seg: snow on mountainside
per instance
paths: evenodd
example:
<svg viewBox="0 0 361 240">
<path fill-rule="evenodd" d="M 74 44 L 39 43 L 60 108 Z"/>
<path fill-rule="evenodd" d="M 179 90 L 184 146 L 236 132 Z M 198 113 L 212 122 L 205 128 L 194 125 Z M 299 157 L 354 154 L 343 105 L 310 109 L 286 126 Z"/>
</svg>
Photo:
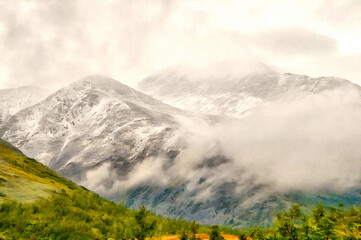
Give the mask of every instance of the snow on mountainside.
<svg viewBox="0 0 361 240">
<path fill-rule="evenodd" d="M 260 189 L 265 189 L 247 176 L 237 183 L 211 182 L 216 180 L 206 180 L 210 174 L 217 171 L 218 167 L 227 168 L 230 160 L 221 155 L 216 145 L 208 144 L 201 147 L 203 151 L 208 151 L 207 156 L 197 156 L 196 154 L 184 152 L 193 134 L 190 130 L 195 122 L 200 125 L 208 123 L 208 116 L 196 116 L 169 106 L 116 81 L 102 76 L 90 76 L 56 92 L 38 104 L 25 109 L 12 116 L 0 130 L 0 136 L 19 148 L 26 154 L 37 159 L 66 176 L 102 195 L 117 200 L 121 195 L 128 206 L 137 207 L 141 201 L 158 213 L 175 217 L 196 218 L 203 222 L 221 223 L 230 213 L 230 208 L 236 205 L 244 206 L 251 197 L 256 199 L 246 207 L 238 208 L 233 214 L 248 211 L 260 205 L 266 206 L 266 214 L 280 204 L 279 200 L 264 194 Z M 198 194 L 206 194 L 209 185 L 218 193 L 211 200 L 204 204 Z M 242 185 L 244 190 L 240 197 L 231 195 L 235 188 Z M 225 204 L 227 196 L 232 196 L 232 204 Z M 178 196 L 170 202 L 164 198 Z M 177 208 L 178 212 L 169 211 L 169 208 Z M 214 217 L 215 208 L 221 211 Z M 138 189 L 144 185 L 144 192 Z M 196 162 L 186 162 L 194 158 Z M 184 125 L 191 124 L 190 129 Z"/>
<path fill-rule="evenodd" d="M 288 101 L 298 97 L 302 97 L 312 94 L 316 94 L 327 90 L 347 88 L 360 89 L 360 87 L 344 79 L 331 77 L 325 77 L 313 78 L 303 75 L 289 74 L 291 73 L 280 74 L 270 70 L 253 73 L 234 75 L 205 74 L 200 70 L 185 71 L 170 68 L 159 72 L 146 78 L 139 83 L 137 87 L 140 91 L 144 92 L 166 103 L 178 108 L 190 111 L 199 112 L 236 118 L 242 117 L 248 111 L 264 103 L 279 101 Z"/>
<path fill-rule="evenodd" d="M 31 106 L 39 102 L 44 99 L 48 96 L 53 92 L 53 90 L 45 89 L 39 87 L 31 86 L 26 86 L 24 87 L 8 89 L 0 89 L 0 125 L 6 121 L 10 116 L 21 110 Z"/>
<path fill-rule="evenodd" d="M 5 123 L 0 133 L 4 138 L 21 149 L 26 154 L 37 159 L 56 170 L 72 169 L 76 166 L 90 167 L 102 161 L 120 160 L 113 164 L 125 164 L 122 160 L 132 162 L 160 151 L 168 152 L 173 146 L 164 146 L 167 139 L 174 135 L 177 125 L 172 115 L 182 114 L 180 110 L 175 109 L 130 88 L 114 80 L 99 76 L 90 76 L 56 92 L 38 104 L 23 110 L 11 117 L 9 121 Z"/>
<path fill-rule="evenodd" d="M 181 217 L 189 220 L 196 219 L 202 223 L 217 224 L 226 223 L 234 226 L 267 225 L 272 221 L 273 214 L 294 202 L 301 202 L 305 208 L 311 203 L 341 201 L 352 204 L 360 199 L 359 192 L 352 191 L 346 194 L 321 193 L 307 195 L 301 191 L 313 187 L 301 185 L 309 178 L 312 186 L 316 180 L 320 186 L 342 184 L 343 172 L 349 173 L 352 184 L 359 181 L 359 167 L 352 165 L 361 155 L 358 145 L 352 144 L 359 141 L 358 121 L 354 119 L 361 119 L 360 92 L 358 87 L 344 80 L 329 78 L 319 78 L 317 82 L 308 77 L 288 74 L 282 75 L 269 72 L 243 78 L 212 79 L 212 86 L 193 77 L 149 78 L 140 84 L 153 89 L 169 103 L 172 99 L 186 109 L 222 115 L 217 117 L 192 113 L 172 107 L 107 77 L 91 76 L 78 81 L 54 93 L 39 103 L 17 112 L 0 127 L 0 136 L 28 155 L 37 159 L 78 183 L 106 197 L 116 200 L 120 198 L 130 207 L 138 207 L 143 203 L 157 213 L 173 217 Z M 261 111 L 243 115 L 249 108 L 265 106 Z M 309 166 L 313 166 L 313 171 L 319 178 L 302 174 L 309 173 Z M 241 119 L 222 119 L 224 114 L 230 117 L 245 116 Z M 335 89 L 349 89 L 341 94 L 330 91 Z M 283 104 L 268 107 L 267 102 L 278 102 Z M 328 93 L 318 98 L 309 97 L 322 92 Z M 300 173 L 296 178 L 290 177 L 295 170 Z M 207 100 L 203 103 L 198 100 L 202 97 Z M 294 189 L 302 193 L 291 194 Z M 327 175 L 322 175 L 328 165 Z M 335 174 L 331 169 L 335 169 L 341 174 Z M 218 100 L 213 98 L 217 95 L 222 95 Z"/>
</svg>

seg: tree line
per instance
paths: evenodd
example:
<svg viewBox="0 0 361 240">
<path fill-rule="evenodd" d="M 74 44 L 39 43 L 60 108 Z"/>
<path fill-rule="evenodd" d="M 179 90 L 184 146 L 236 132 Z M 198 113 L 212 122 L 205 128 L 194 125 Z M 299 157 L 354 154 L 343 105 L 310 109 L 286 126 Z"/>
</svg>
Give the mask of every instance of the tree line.
<svg viewBox="0 0 361 240">
<path fill-rule="evenodd" d="M 180 240 L 199 240 L 196 233 L 203 233 L 208 234 L 210 240 L 224 240 L 221 233 L 237 235 L 239 240 L 254 239 L 262 240 L 266 239 L 313 240 L 326 240 L 333 239 L 346 240 L 361 239 L 361 208 L 351 207 L 346 210 L 341 202 L 337 207 L 326 207 L 322 204 L 317 205 L 310 214 L 304 214 L 299 205 L 294 205 L 288 210 L 276 215 L 273 226 L 269 228 L 234 229 L 216 225 L 212 226 L 200 225 L 194 221 L 190 222 L 161 217 L 150 212 L 143 206 L 136 211 L 128 209 L 122 205 L 102 198 L 97 194 L 78 188 L 71 193 L 64 191 L 54 192 L 52 198 L 39 200 L 33 203 L 22 203 L 14 201 L 5 201 L 0 204 L 0 239 L 133 239 L 142 240 L 152 238 L 159 238 L 165 235 L 179 235 Z"/>
<path fill-rule="evenodd" d="M 239 234 L 239 239 L 244 240 L 248 237 L 252 239 L 265 240 L 265 239 L 272 240 L 278 239 L 285 240 L 331 240 L 361 240 L 361 205 L 359 209 L 352 205 L 349 209 L 345 209 L 343 204 L 339 203 L 337 207 L 333 207 L 333 206 L 326 208 L 324 204 L 320 203 L 312 210 L 311 214 L 304 214 L 301 210 L 300 206 L 296 204 L 292 206 L 289 210 L 282 213 L 277 214 L 274 221 L 273 227 L 266 229 L 254 228 L 246 230 L 241 230 Z"/>
</svg>

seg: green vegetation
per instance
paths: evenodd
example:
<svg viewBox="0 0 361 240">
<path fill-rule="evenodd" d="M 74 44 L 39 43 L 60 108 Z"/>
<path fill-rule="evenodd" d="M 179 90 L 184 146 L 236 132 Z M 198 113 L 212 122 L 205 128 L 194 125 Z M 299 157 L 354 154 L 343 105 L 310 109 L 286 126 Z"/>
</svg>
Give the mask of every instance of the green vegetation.
<svg viewBox="0 0 361 240">
<path fill-rule="evenodd" d="M 323 204 L 319 204 L 308 214 L 304 214 L 299 205 L 294 205 L 287 211 L 277 214 L 273 226 L 268 228 L 235 229 L 216 226 L 203 226 L 196 223 L 166 218 L 152 214 L 143 206 L 137 211 L 128 209 L 122 205 L 102 198 L 98 195 L 69 181 L 43 165 L 32 159 L 28 158 L 15 148 L 0 139 L 0 239 L 135 239 L 142 240 L 154 237 L 158 238 L 165 235 L 179 235 L 181 240 L 197 240 L 197 233 L 209 234 L 210 240 L 223 240 L 221 233 L 237 235 L 240 240 L 250 239 L 308 239 L 319 240 L 338 239 L 342 240 L 361 239 L 361 208 L 351 207 L 346 209 L 343 204 L 333 207 L 326 208 Z"/>
<path fill-rule="evenodd" d="M 188 237 L 185 230 L 183 230 L 179 239 L 182 240 L 188 240 Z"/>
<path fill-rule="evenodd" d="M 141 240 L 147 237 L 180 234 L 184 231 L 191 232 L 190 223 L 186 221 L 169 219 L 154 215 L 142 207 L 137 212 L 126 208 L 122 205 L 102 198 L 98 195 L 62 177 L 55 172 L 33 159 L 28 158 L 14 147 L 0 139 L 0 239 L 130 239 L 136 238 Z M 208 232 L 208 227 L 200 227 L 201 232 Z"/>
<path fill-rule="evenodd" d="M 77 190 L 69 194 L 65 190 L 55 194 L 49 199 L 39 200 L 33 203 L 22 203 L 15 201 L 8 201 L 0 204 L 0 238 L 29 239 L 105 239 L 109 238 L 120 239 L 144 239 L 147 237 L 167 235 L 180 234 L 182 229 L 189 231 L 189 223 L 185 221 L 168 219 L 157 216 L 150 213 L 143 208 L 138 211 L 133 211 L 111 201 L 106 200 L 91 192 L 83 190 Z"/>
<path fill-rule="evenodd" d="M 289 211 L 277 214 L 273 227 L 266 229 L 254 228 L 246 230 L 240 230 L 238 235 L 240 240 L 244 240 L 248 237 L 261 240 L 266 239 L 284 239 L 295 240 L 299 239 L 306 240 L 329 240 L 327 239 L 352 240 L 361 239 L 361 207 L 357 210 L 353 205 L 347 210 L 343 209 L 343 204 L 339 204 L 338 208 L 332 207 L 327 208 L 322 204 L 318 204 L 313 210 L 311 215 L 303 215 L 298 205 L 293 205 Z"/>
<path fill-rule="evenodd" d="M 149 220 L 147 222 L 147 211 L 145 207 L 144 208 L 144 204 L 135 215 L 136 224 L 134 233 L 135 238 L 139 240 L 143 240 L 148 237 L 152 237 L 153 234 L 155 229 L 157 219 L 156 221 L 155 219 Z"/>
<path fill-rule="evenodd" d="M 0 202 L 8 200 L 15 200 L 24 203 L 28 202 L 28 203 L 36 201 L 43 198 L 47 198 L 51 197 L 53 191 L 59 191 L 63 188 L 67 193 L 75 189 L 80 189 L 80 187 L 68 180 L 62 177 L 55 172 L 33 159 L 27 157 L 14 147 L 6 142 L 0 139 L 0 191 L 2 194 L 0 198 Z"/>
<path fill-rule="evenodd" d="M 224 240 L 224 237 L 220 234 L 219 230 L 219 226 L 215 225 L 214 224 L 211 228 L 211 232 L 209 236 L 209 240 Z"/>
<path fill-rule="evenodd" d="M 189 239 L 193 240 L 197 240 L 196 233 L 197 235 L 200 225 L 195 222 L 195 220 L 193 220 L 190 225 L 191 238 Z"/>
</svg>

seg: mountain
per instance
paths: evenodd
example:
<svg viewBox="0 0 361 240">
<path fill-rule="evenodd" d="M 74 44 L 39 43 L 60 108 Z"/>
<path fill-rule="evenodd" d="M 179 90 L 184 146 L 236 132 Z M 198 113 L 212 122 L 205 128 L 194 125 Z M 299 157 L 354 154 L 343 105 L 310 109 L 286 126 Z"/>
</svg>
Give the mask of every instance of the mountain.
<svg viewBox="0 0 361 240">
<path fill-rule="evenodd" d="M 11 116 L 17 112 L 21 110 L 31 106 L 39 102 L 44 99 L 54 91 L 52 90 L 46 89 L 38 87 L 32 86 L 26 86 L 24 87 L 8 89 L 0 89 L 0 126 Z"/>
<path fill-rule="evenodd" d="M 211 74 L 204 73 L 204 70 L 185 70 L 182 68 L 168 68 L 150 76 L 138 83 L 137 89 L 150 95 L 170 105 L 184 110 L 224 116 L 232 118 L 239 118 L 249 111 L 263 104 L 278 101 L 282 102 L 289 101 L 295 98 L 301 98 L 310 94 L 318 94 L 322 92 L 330 90 L 355 89 L 360 92 L 360 87 L 344 79 L 332 77 L 324 77 L 312 78 L 308 76 L 288 73 L 282 74 L 276 72 L 269 69 L 257 72 L 239 73 L 227 75 L 222 73 L 222 69 L 213 70 Z"/>
<path fill-rule="evenodd" d="M 290 204 L 298 202 L 306 209 L 320 201 L 331 204 L 341 201 L 356 205 L 360 200 L 361 180 L 357 172 L 361 171 L 359 163 L 361 152 L 354 143 L 361 141 L 358 123 L 361 119 L 361 87 L 342 78 L 328 77 L 313 78 L 306 76 L 287 73 L 281 74 L 270 70 L 252 73 L 227 75 L 220 69 L 209 72 L 178 68 L 165 70 L 150 76 L 140 82 L 136 88 L 175 107 L 190 111 L 199 112 L 221 116 L 228 120 L 197 132 L 203 137 L 198 139 L 198 144 L 203 141 L 220 149 L 219 154 L 225 160 L 218 168 L 199 173 L 199 187 L 193 194 L 209 196 L 203 202 L 190 204 L 193 212 L 198 212 L 197 217 L 206 216 L 213 216 L 205 221 L 211 221 L 219 217 L 230 225 L 269 224 L 274 210 L 281 209 Z M 178 197 L 171 194 L 175 191 L 167 190 L 159 194 L 163 202 L 168 202 L 168 210 L 179 212 L 183 210 L 184 205 L 178 205 L 173 208 L 170 203 Z M 136 199 L 148 199 L 146 188 L 141 188 L 140 193 L 131 195 Z M 191 152 L 204 157 L 210 149 L 196 148 Z M 201 212 L 211 206 L 215 206 L 213 211 Z M 229 214 L 227 209 L 232 209 L 235 214 Z M 199 191 L 203 187 L 208 191 Z"/>
<path fill-rule="evenodd" d="M 309 94 L 292 102 L 279 98 L 272 103 L 288 103 L 283 106 L 264 104 L 265 109 L 246 115 L 240 120 L 235 121 L 226 117 L 193 113 L 172 107 L 107 77 L 99 76 L 89 76 L 55 92 L 44 100 L 13 115 L 0 130 L 0 136 L 33 157 L 72 180 L 112 200 L 121 200 L 127 207 L 136 208 L 143 204 L 160 214 L 213 224 L 225 223 L 232 226 L 270 225 L 276 212 L 298 201 L 305 210 L 320 201 L 332 204 L 342 201 L 348 206 L 360 200 L 360 193 L 357 189 L 358 167 L 353 165 L 359 158 L 358 146 L 351 143 L 358 142 L 359 133 L 353 124 L 344 124 L 345 120 L 354 123 L 360 108 L 357 104 L 341 101 L 341 105 L 337 105 L 344 96 L 335 97 L 331 90 L 332 101 L 321 91 L 322 101 L 308 97 L 319 94 L 310 91 L 300 92 Z M 327 123 L 327 119 L 334 119 L 336 123 L 344 125 L 343 134 L 330 131 L 335 123 Z M 308 166 L 313 166 L 312 170 L 319 178 L 298 174 L 298 169 L 310 173 Z M 321 121 L 321 139 L 314 139 L 314 126 L 319 126 Z M 343 172 L 351 173 L 349 186 L 339 180 L 344 179 Z M 309 101 L 318 102 L 322 109 L 308 109 Z M 338 192 L 326 187 L 344 185 L 347 191 Z M 334 163 L 330 177 L 324 173 L 331 159 Z M 181 87 L 181 83 L 173 85 L 182 94 L 189 90 Z M 326 88 L 334 89 L 333 84 L 321 81 L 320 86 L 326 83 Z M 262 91 L 279 91 L 270 83 L 269 88 Z M 354 88 L 347 81 L 339 87 Z M 315 185 L 326 186 L 323 190 L 311 188 Z M 249 87 L 250 96 L 257 87 Z M 307 99 L 306 103 L 300 104 L 299 99 Z M 343 157 L 334 161 L 334 155 Z M 219 105 L 219 111 L 227 112 Z M 327 111 L 323 110 L 323 105 L 328 106 Z M 274 119 L 279 126 L 274 127 Z M 303 182 L 311 184 L 303 187 Z M 315 165 L 315 159 L 320 163 Z"/>
<path fill-rule="evenodd" d="M 99 76 L 90 76 L 56 92 L 38 104 L 23 110 L 12 116 L 4 125 L 1 131 L 3 138 L 20 148 L 26 154 L 37 159 L 56 170 L 63 170 L 77 166 L 88 167 L 101 163 L 125 164 L 126 161 L 132 162 L 144 157 L 153 155 L 160 151 L 164 151 L 164 155 L 172 151 L 172 146 L 162 148 L 168 138 L 175 134 L 177 124 L 172 115 L 181 115 L 181 111 L 171 107 L 132 89 L 114 80 Z"/>
<path fill-rule="evenodd" d="M 24 109 L 11 117 L 0 130 L 0 135 L 5 139 L 22 150 L 27 155 L 40 160 L 44 164 L 77 182 L 85 185 L 91 189 L 114 199 L 125 187 L 116 185 L 120 182 L 128 178 L 128 174 L 134 167 L 145 159 L 152 162 L 156 159 L 162 159 L 162 165 L 168 166 L 177 156 L 183 147 L 186 130 L 181 129 L 178 118 L 187 119 L 208 119 L 204 117 L 199 117 L 174 108 L 126 86 L 112 79 L 101 76 L 89 76 L 61 89 L 34 106 Z M 139 179 L 143 181 L 148 179 Z"/>
<path fill-rule="evenodd" d="M 200 156 L 188 163 L 184 162 L 190 159 L 184 150 L 191 144 L 193 123 L 206 125 L 217 120 L 207 116 L 197 116 L 172 107 L 128 87 L 114 80 L 100 76 L 91 76 L 80 80 L 56 92 L 39 103 L 15 114 L 6 122 L 0 131 L 2 137 L 21 149 L 24 153 L 39 160 L 46 165 L 78 183 L 111 199 L 117 200 L 122 196 L 128 207 L 139 207 L 143 202 L 158 213 L 189 219 L 195 218 L 203 222 L 223 222 L 223 213 L 214 218 L 212 213 L 216 207 L 229 211 L 234 206 L 224 204 L 222 199 L 226 197 L 221 194 L 198 210 L 197 188 L 203 188 L 201 178 L 230 161 L 219 154 L 216 147 L 208 145 L 209 152 L 207 156 Z M 242 198 L 257 194 L 258 184 L 251 181 L 246 175 L 243 182 L 249 182 Z M 178 196 L 173 201 L 173 208 L 180 207 L 178 212 L 169 211 L 169 202 L 164 197 L 164 192 Z M 223 184 L 211 186 L 217 191 L 224 191 Z M 194 181 L 199 182 L 196 189 L 187 189 Z M 140 186 L 145 186 L 146 192 L 138 191 Z M 228 191 L 233 191 L 231 183 Z M 147 194 L 149 198 L 145 199 L 143 194 Z M 187 178 L 194 175 L 195 179 Z M 173 186 L 170 192 L 169 184 Z M 136 199 L 137 194 L 142 194 Z"/>
</svg>

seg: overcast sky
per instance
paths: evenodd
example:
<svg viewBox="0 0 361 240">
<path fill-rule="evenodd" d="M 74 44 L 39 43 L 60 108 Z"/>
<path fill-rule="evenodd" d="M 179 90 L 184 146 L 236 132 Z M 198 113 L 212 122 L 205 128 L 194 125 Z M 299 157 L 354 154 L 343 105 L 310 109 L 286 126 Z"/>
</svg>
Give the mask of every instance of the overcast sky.
<svg viewBox="0 0 361 240">
<path fill-rule="evenodd" d="M 133 87 L 138 81 L 151 74 L 169 66 L 183 64 L 202 66 L 224 61 L 243 63 L 254 61 L 263 63 L 282 72 L 290 72 L 315 76 L 340 76 L 361 85 L 361 1 L 334 0 L 286 1 L 279 0 L 249 1 L 168 1 L 117 1 L 61 0 L 35 1 L 1 0 L 0 5 L 0 88 L 18 87 L 24 85 L 35 85 L 51 88 L 58 88 L 89 74 L 100 74 L 107 75 Z"/>
</svg>

